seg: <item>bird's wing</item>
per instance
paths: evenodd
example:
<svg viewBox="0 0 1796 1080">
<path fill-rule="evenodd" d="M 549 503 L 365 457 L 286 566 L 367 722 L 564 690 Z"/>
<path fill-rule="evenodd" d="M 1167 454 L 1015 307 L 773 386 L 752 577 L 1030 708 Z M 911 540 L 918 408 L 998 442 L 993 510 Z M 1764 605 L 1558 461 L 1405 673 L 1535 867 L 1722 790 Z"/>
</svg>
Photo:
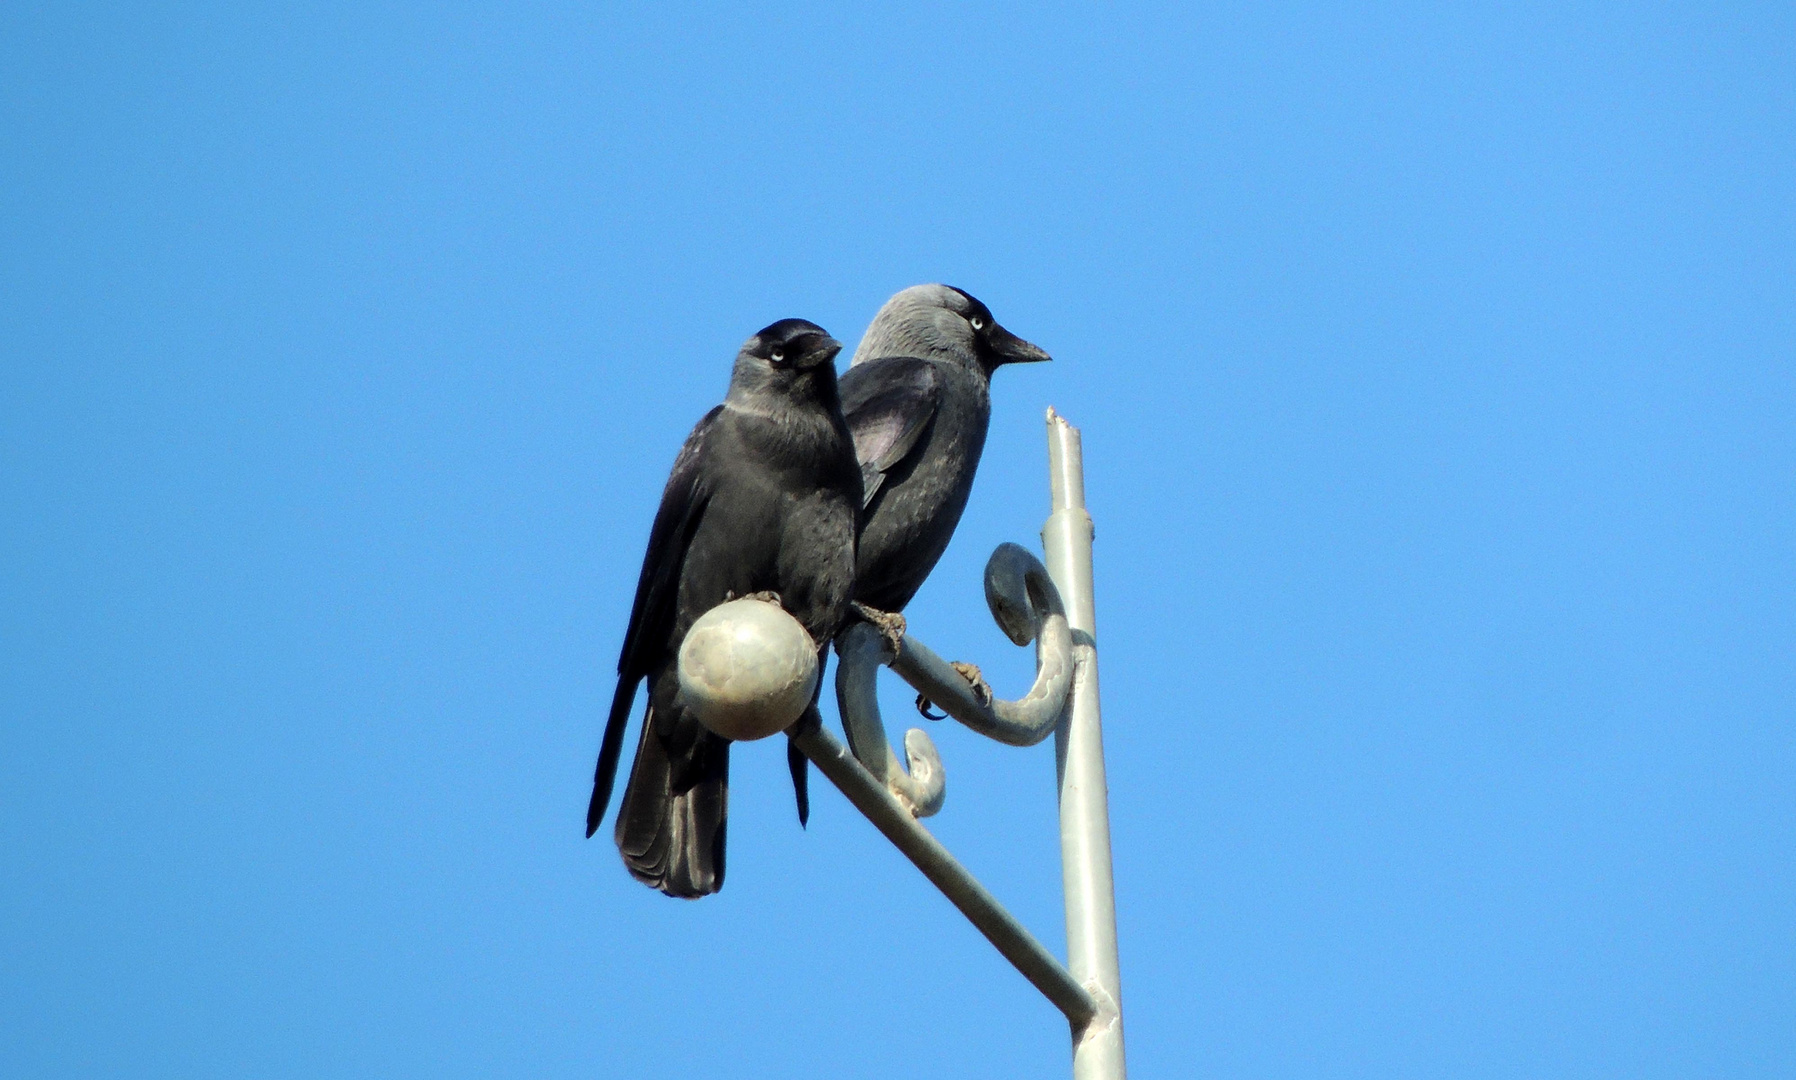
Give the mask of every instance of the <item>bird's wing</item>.
<svg viewBox="0 0 1796 1080">
<path fill-rule="evenodd" d="M 933 364 L 920 358 L 892 357 L 853 365 L 839 381 L 844 414 L 850 430 L 863 477 L 863 507 L 871 504 L 887 475 L 909 455 L 936 415 L 942 388 Z"/>
<path fill-rule="evenodd" d="M 705 441 L 722 409 L 721 404 L 709 412 L 693 429 L 676 458 L 654 520 L 619 661 L 619 675 L 640 677 L 656 664 L 672 628 L 680 576 L 686 553 L 710 494 L 702 480 L 700 462 Z"/>
<path fill-rule="evenodd" d="M 591 836 L 603 816 L 613 783 L 628 715 L 639 681 L 660 662 L 674 623 L 682 565 L 710 494 L 702 480 L 700 464 L 705 441 L 723 407 L 717 406 L 696 425 L 677 456 L 654 521 L 618 663 L 619 678 L 595 770 L 594 787 L 588 810 L 587 835 Z"/>
</svg>

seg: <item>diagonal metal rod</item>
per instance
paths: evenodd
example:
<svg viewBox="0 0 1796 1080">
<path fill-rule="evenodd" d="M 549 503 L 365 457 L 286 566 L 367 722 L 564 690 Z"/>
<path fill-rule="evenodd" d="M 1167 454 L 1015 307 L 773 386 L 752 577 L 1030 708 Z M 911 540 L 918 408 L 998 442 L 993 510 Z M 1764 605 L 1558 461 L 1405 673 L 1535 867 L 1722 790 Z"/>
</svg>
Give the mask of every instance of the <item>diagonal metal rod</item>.
<svg viewBox="0 0 1796 1080">
<path fill-rule="evenodd" d="M 795 728 L 792 741 L 896 847 L 907 856 L 995 947 L 1066 1016 L 1077 1039 L 1100 1011 L 1096 1000 L 1027 929 L 1020 924 L 852 755 L 849 749 L 814 719 Z"/>
</svg>

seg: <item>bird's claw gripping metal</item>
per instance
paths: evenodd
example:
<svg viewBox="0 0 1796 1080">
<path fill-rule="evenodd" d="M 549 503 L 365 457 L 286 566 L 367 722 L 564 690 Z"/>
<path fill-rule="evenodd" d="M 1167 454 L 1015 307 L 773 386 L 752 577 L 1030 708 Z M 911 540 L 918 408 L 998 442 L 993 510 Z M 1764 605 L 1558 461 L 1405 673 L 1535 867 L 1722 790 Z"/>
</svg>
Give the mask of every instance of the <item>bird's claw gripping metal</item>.
<svg viewBox="0 0 1796 1080">
<path fill-rule="evenodd" d="M 949 664 L 966 679 L 972 688 L 976 699 L 984 706 L 989 708 L 994 698 L 994 693 L 977 666 L 968 662 L 953 661 Z"/>
<path fill-rule="evenodd" d="M 907 628 L 906 618 L 900 613 L 882 611 L 854 600 L 851 605 L 857 617 L 880 632 L 890 655 L 895 657 L 900 652 Z"/>
<path fill-rule="evenodd" d="M 994 692 L 986 681 L 977 665 L 959 661 L 953 661 L 948 664 L 963 677 L 971 686 L 975 699 L 984 707 L 989 708 L 994 700 Z M 915 707 L 922 716 L 931 721 L 945 720 L 949 714 L 942 712 L 933 712 L 934 704 L 925 694 L 919 693 L 915 700 Z"/>
</svg>

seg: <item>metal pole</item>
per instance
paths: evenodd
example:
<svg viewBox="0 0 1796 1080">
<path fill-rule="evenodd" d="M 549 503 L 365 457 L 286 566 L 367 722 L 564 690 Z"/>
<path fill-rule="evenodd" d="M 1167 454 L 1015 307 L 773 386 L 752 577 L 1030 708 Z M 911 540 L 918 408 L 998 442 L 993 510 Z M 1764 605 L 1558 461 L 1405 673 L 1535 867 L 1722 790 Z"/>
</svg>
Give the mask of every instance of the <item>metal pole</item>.
<svg viewBox="0 0 1796 1080">
<path fill-rule="evenodd" d="M 1060 962 L 1024 927 L 860 764 L 817 720 L 814 709 L 792 731 L 793 742 L 895 846 L 899 848 L 1033 985 L 1067 1016 L 1075 1035 L 1101 1022 L 1101 1008 Z"/>
<path fill-rule="evenodd" d="M 1078 670 L 1069 704 L 1056 731 L 1056 746 L 1069 971 L 1098 1003 L 1099 1013 L 1082 1029 L 1074 1028 L 1073 1073 L 1075 1080 L 1122 1080 L 1126 1076 L 1105 769 L 1101 733 L 1092 572 L 1093 523 L 1085 508 L 1080 433 L 1050 408 L 1047 415 L 1052 510 L 1042 532 L 1047 568 L 1063 599 L 1073 634 Z"/>
</svg>

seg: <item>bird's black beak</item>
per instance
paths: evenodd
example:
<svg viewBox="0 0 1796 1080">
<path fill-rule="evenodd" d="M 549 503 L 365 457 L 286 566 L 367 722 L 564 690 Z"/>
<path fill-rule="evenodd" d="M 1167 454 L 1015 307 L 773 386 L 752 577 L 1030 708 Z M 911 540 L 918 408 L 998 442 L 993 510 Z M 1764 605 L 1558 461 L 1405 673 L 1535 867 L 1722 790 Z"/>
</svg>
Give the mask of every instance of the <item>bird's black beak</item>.
<svg viewBox="0 0 1796 1080">
<path fill-rule="evenodd" d="M 986 334 L 988 346 L 1000 364 L 1005 363 L 1027 363 L 1048 361 L 1052 358 L 1041 348 L 1011 333 L 1000 325 L 993 323 Z"/>
<path fill-rule="evenodd" d="M 843 347 L 842 343 L 827 335 L 806 335 L 796 343 L 802 345 L 795 366 L 802 370 L 809 370 L 833 361 Z"/>
</svg>

